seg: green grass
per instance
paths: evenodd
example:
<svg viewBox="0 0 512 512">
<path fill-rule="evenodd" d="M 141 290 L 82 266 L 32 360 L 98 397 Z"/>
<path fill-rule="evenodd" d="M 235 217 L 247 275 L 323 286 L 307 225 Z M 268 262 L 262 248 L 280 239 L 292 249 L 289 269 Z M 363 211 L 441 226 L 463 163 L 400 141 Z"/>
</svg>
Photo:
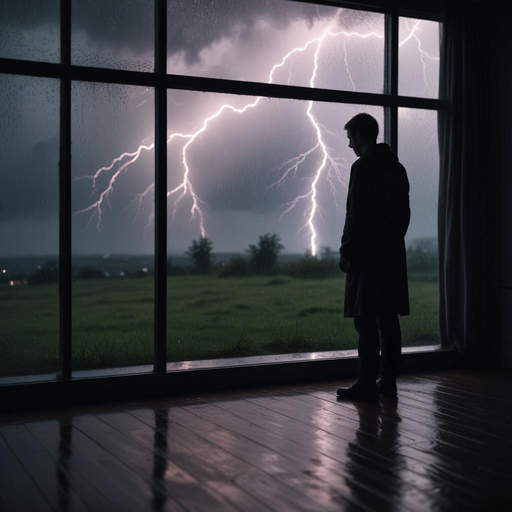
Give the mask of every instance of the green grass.
<svg viewBox="0 0 512 512">
<path fill-rule="evenodd" d="M 309 351 L 338 350 L 356 348 L 357 341 L 352 319 L 343 319 L 344 278 L 326 279 L 300 279 L 282 276 L 235 278 L 182 276 L 168 278 L 168 360 L 182 360 Z M 105 368 L 151 363 L 153 346 L 153 282 L 150 278 L 120 280 L 73 282 L 73 363 L 75 369 Z M 25 375 L 57 371 L 59 345 L 58 287 L 54 285 L 0 287 L 0 326 L 0 375 Z M 438 287 L 436 282 L 410 279 L 411 315 L 401 319 L 404 347 L 439 342 L 438 323 Z"/>
</svg>

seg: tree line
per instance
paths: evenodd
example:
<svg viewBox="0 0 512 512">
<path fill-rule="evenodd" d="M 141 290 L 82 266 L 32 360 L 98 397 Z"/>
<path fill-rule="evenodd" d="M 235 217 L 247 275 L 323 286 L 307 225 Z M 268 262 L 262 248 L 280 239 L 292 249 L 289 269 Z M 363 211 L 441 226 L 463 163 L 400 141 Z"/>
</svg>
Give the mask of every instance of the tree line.
<svg viewBox="0 0 512 512">
<path fill-rule="evenodd" d="M 213 242 L 205 237 L 193 241 L 187 252 L 190 261 L 196 274 L 208 274 L 214 271 L 221 277 L 257 275 L 266 275 L 278 273 L 297 277 L 320 278 L 339 275 L 338 260 L 338 253 L 333 251 L 328 247 L 321 247 L 319 258 L 314 257 L 308 252 L 301 258 L 293 261 L 281 262 L 278 266 L 278 255 L 284 248 L 277 233 L 272 235 L 268 233 L 259 237 L 257 244 L 252 245 L 246 250 L 247 256 L 238 255 L 233 257 L 226 263 L 222 264 L 220 268 L 213 269 L 212 257 Z M 431 244 L 426 241 L 419 240 L 407 250 L 407 259 L 409 272 L 423 275 L 428 280 L 437 280 L 438 262 L 437 250 L 432 250 Z M 184 272 L 168 262 L 168 275 L 174 275 Z"/>
<path fill-rule="evenodd" d="M 268 233 L 259 237 L 258 243 L 250 246 L 246 251 L 248 254 L 248 259 L 241 256 L 236 256 L 230 259 L 228 263 L 221 269 L 220 274 L 223 278 L 229 275 L 270 274 L 276 270 L 278 255 L 285 247 L 281 244 L 280 237 L 276 234 L 270 235 Z M 201 274 L 208 274 L 212 269 L 212 256 L 213 242 L 206 237 L 201 237 L 198 241 L 194 240 L 187 251 L 187 255 L 193 266 L 196 273 Z"/>
<path fill-rule="evenodd" d="M 258 241 L 247 248 L 244 255 L 240 254 L 219 265 L 214 265 L 212 256 L 214 243 L 205 236 L 192 241 L 186 252 L 191 266 L 175 265 L 170 258 L 167 263 L 167 276 L 192 275 L 216 275 L 220 277 L 241 277 L 255 275 L 266 275 L 281 274 L 293 277 L 316 278 L 326 278 L 340 276 L 338 265 L 338 253 L 327 247 L 321 248 L 319 257 L 314 257 L 308 252 L 300 259 L 278 262 L 278 257 L 284 248 L 278 234 L 266 234 L 259 236 Z M 423 275 L 422 279 L 433 280 L 437 279 L 437 252 L 426 243 L 419 242 L 407 250 L 408 272 Z M 40 266 L 28 276 L 22 276 L 31 284 L 58 283 L 59 275 L 58 261 L 53 259 Z M 80 268 L 75 276 L 78 280 L 105 279 L 108 275 L 97 266 L 88 265 Z M 127 278 L 146 277 L 154 274 L 145 268 L 129 272 L 122 272 L 123 276 Z M 7 276 L 0 276 L 0 282 L 7 282 Z"/>
</svg>

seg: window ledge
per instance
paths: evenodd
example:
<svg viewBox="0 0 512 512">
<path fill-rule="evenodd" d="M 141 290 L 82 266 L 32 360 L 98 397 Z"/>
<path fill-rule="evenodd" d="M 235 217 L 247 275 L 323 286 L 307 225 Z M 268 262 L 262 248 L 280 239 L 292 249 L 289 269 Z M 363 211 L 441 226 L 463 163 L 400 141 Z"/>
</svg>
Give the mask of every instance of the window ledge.
<svg viewBox="0 0 512 512">
<path fill-rule="evenodd" d="M 0 411 L 47 406 L 75 405 L 80 403 L 128 399 L 142 399 L 154 396 L 195 392 L 203 394 L 215 390 L 286 383 L 351 378 L 357 374 L 357 351 L 347 351 L 294 354 L 205 361 L 193 361 L 168 364 L 168 371 L 164 373 L 154 373 L 151 366 L 147 366 L 79 372 L 69 381 L 61 381 L 52 376 L 52 380 L 41 380 L 43 376 L 33 376 L 29 381 L 25 378 L 0 379 L 1 396 Z M 403 348 L 401 372 L 435 370 L 460 367 L 462 363 L 460 356 L 452 350 L 434 346 Z"/>
<path fill-rule="evenodd" d="M 357 358 L 358 354 L 356 348 L 351 350 L 293 353 L 243 357 L 185 361 L 167 363 L 167 372 L 178 372 L 191 370 L 218 369 L 246 366 L 281 364 L 289 363 L 336 360 L 351 358 Z M 153 365 L 140 365 L 125 367 L 85 370 L 73 371 L 73 380 L 147 374 L 153 374 Z M 52 374 L 39 375 L 8 377 L 0 378 L 0 386 L 53 381 L 57 380 L 56 375 Z M 427 346 L 402 347 L 402 354 L 414 354 L 437 351 L 441 350 L 441 345 L 425 345 Z"/>
</svg>

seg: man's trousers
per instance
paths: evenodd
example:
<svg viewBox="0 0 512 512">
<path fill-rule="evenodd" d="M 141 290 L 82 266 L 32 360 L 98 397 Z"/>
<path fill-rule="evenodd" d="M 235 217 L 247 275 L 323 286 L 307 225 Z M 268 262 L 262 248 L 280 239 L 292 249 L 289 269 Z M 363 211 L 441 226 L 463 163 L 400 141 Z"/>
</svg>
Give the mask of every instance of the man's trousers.
<svg viewBox="0 0 512 512">
<path fill-rule="evenodd" d="M 394 313 L 383 313 L 374 315 L 356 316 L 354 320 L 356 330 L 359 335 L 358 351 L 359 357 L 358 373 L 360 378 L 367 380 L 376 380 L 380 370 L 381 376 L 386 378 L 395 379 L 400 365 L 401 353 L 401 332 L 398 314 Z M 382 356 L 378 357 L 380 351 Z"/>
</svg>

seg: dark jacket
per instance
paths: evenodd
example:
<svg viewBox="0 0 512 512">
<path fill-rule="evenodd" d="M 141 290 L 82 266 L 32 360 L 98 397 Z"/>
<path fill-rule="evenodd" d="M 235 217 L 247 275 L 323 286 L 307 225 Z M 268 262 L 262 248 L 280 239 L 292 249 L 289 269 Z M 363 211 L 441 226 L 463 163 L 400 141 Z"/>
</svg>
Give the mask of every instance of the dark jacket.
<svg viewBox="0 0 512 512">
<path fill-rule="evenodd" d="M 341 242 L 340 255 L 350 261 L 350 269 L 347 275 L 346 283 L 344 315 L 350 317 L 378 313 L 384 311 L 393 312 L 403 315 L 409 315 L 409 302 L 405 243 L 404 238 L 410 221 L 409 186 L 406 170 L 387 144 L 377 144 L 369 147 L 357 161 L 352 165 L 348 193 L 346 219 Z"/>
</svg>

